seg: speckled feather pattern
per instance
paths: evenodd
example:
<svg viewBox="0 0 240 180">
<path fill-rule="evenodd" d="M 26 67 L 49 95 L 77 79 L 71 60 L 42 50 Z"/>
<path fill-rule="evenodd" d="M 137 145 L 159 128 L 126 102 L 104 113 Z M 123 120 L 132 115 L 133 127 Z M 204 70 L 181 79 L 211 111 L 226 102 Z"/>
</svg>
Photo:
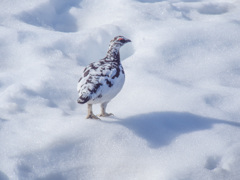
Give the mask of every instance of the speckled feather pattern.
<svg viewBox="0 0 240 180">
<path fill-rule="evenodd" d="M 125 76 L 123 68 L 120 61 L 119 49 L 123 44 L 119 43 L 115 43 L 115 39 L 110 42 L 109 50 L 106 57 L 97 62 L 94 62 L 88 65 L 84 70 L 80 79 L 78 83 L 78 88 L 77 86 L 79 96 L 78 103 L 83 104 L 85 103 L 92 104 L 108 102 L 118 94 L 122 88 L 125 80 Z"/>
</svg>

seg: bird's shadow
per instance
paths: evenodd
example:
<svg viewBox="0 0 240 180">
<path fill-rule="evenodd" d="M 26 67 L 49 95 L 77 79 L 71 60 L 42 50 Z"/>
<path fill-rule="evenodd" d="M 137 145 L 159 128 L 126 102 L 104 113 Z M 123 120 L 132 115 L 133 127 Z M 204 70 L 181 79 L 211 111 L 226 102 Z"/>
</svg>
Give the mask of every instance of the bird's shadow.
<svg viewBox="0 0 240 180">
<path fill-rule="evenodd" d="M 205 117 L 200 116 L 185 112 L 152 112 L 152 113 L 136 115 L 128 118 L 113 122 L 111 123 L 117 123 L 133 131 L 136 135 L 146 140 L 150 147 L 154 148 L 158 148 L 169 144 L 180 135 L 202 130 L 210 129 L 216 124 L 221 124 L 233 126 L 240 128 L 240 123 L 217 119 Z"/>
</svg>

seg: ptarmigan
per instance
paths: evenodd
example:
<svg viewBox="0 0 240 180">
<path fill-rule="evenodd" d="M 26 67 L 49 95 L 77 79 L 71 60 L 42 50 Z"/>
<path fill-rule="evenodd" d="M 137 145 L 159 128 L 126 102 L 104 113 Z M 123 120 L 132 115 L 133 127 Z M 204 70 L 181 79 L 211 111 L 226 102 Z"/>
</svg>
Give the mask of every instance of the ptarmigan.
<svg viewBox="0 0 240 180">
<path fill-rule="evenodd" d="M 105 117 L 113 115 L 112 113 L 106 113 L 106 107 L 109 101 L 115 97 L 119 93 L 123 86 L 125 80 L 125 76 L 123 68 L 121 64 L 120 59 L 119 51 L 120 47 L 129 42 L 132 41 L 122 36 L 118 36 L 111 40 L 109 47 L 106 57 L 102 59 L 97 62 L 94 62 L 90 64 L 85 68 L 79 81 L 77 88 L 79 96 L 77 102 L 81 104 L 88 103 L 88 112 L 87 119 L 100 119 L 95 115 L 93 113 L 92 108 L 92 104 L 101 103 L 101 113 L 99 116 Z"/>
</svg>

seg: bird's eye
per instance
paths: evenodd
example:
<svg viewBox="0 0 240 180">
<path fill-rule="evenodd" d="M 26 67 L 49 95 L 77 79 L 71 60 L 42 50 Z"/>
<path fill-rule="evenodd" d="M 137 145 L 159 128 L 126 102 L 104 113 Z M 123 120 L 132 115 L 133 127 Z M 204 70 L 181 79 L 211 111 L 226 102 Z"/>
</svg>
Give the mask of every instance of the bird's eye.
<svg viewBox="0 0 240 180">
<path fill-rule="evenodd" d="M 122 38 L 120 38 L 117 40 L 123 43 L 126 41 Z"/>
</svg>

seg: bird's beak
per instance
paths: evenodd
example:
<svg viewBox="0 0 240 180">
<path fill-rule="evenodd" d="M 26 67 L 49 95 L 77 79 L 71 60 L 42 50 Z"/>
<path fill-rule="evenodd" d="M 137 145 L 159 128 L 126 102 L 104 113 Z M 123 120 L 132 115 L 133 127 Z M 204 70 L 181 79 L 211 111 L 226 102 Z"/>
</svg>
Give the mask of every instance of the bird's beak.
<svg viewBox="0 0 240 180">
<path fill-rule="evenodd" d="M 125 42 L 125 43 L 132 42 L 130 39 L 126 39 Z"/>
</svg>

